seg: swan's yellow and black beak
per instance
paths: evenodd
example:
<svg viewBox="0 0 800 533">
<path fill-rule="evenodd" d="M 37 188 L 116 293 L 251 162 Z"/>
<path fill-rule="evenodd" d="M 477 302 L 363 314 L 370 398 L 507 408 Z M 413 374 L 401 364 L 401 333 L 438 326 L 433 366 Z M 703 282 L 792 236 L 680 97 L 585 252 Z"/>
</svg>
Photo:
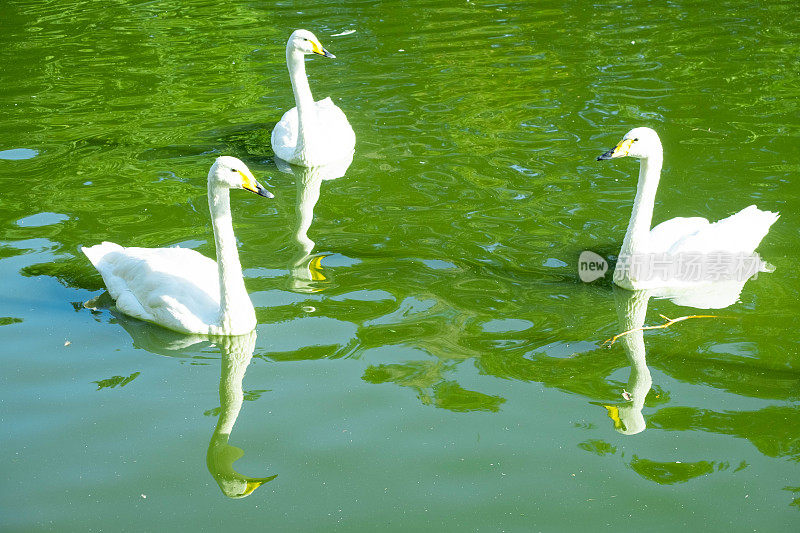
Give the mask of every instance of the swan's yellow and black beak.
<svg viewBox="0 0 800 533">
<path fill-rule="evenodd" d="M 252 192 L 266 198 L 274 198 L 274 195 L 263 187 L 252 175 L 245 174 L 244 172 L 238 171 L 242 179 L 242 188 Z"/>
<path fill-rule="evenodd" d="M 636 140 L 628 138 L 621 141 L 612 149 L 608 151 L 597 157 L 598 161 L 628 156 L 631 146 Z"/>
<path fill-rule="evenodd" d="M 323 48 L 321 44 L 312 40 L 311 41 L 312 50 L 316 54 L 321 55 L 328 58 L 335 58 L 336 56 L 331 53 L 324 48 Z"/>
</svg>

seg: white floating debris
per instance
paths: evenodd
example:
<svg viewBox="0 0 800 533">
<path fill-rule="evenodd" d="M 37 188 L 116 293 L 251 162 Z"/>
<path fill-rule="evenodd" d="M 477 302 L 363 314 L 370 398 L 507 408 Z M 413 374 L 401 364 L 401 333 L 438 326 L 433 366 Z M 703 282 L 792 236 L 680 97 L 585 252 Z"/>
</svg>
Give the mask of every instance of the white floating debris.
<svg viewBox="0 0 800 533">
<path fill-rule="evenodd" d="M 347 30 L 337 34 L 332 34 L 331 37 L 342 36 L 344 36 L 352 34 L 356 32 L 355 28 L 350 30 Z"/>
<path fill-rule="evenodd" d="M 68 340 L 66 340 L 64 344 L 64 346 L 68 346 L 72 343 Z"/>
</svg>

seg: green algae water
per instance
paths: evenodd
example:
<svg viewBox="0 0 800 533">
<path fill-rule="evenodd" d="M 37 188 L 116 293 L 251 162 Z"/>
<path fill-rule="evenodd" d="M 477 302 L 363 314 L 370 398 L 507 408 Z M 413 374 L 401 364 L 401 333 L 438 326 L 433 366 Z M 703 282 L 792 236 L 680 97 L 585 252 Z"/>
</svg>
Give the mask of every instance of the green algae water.
<svg viewBox="0 0 800 533">
<path fill-rule="evenodd" d="M 0 531 L 213 531 L 238 529 L 288 531 L 561 531 L 601 529 L 795 531 L 800 527 L 800 276 L 796 268 L 800 202 L 800 31 L 795 2 L 504 2 L 417 0 L 405 2 L 91 1 L 5 0 L 0 6 L 0 400 Z M 730 306 L 710 313 L 657 298 L 633 298 L 604 278 L 588 284 L 578 279 L 578 254 L 588 249 L 612 260 L 622 243 L 635 191 L 636 161 L 595 162 L 634 126 L 650 126 L 660 134 L 666 156 L 653 222 L 679 216 L 725 217 L 751 204 L 783 214 L 757 250 L 776 269 L 748 281 Z M 276 196 L 271 202 L 234 190 L 231 204 L 245 280 L 259 318 L 255 333 L 239 338 L 189 338 L 119 315 L 103 293 L 102 280 L 78 248 L 107 240 L 130 246 L 184 246 L 214 256 L 205 186 L 208 169 L 218 155 L 238 156 Z M 296 27 L 312 30 L 337 59 L 311 58 L 306 65 L 315 99 L 331 96 L 357 132 L 355 157 L 342 176 L 278 167 L 269 145 L 270 130 L 293 102 L 284 55 L 286 39 Z M 627 309 L 650 325 L 693 314 L 715 314 L 632 335 L 606 349 L 602 343 L 625 329 Z"/>
</svg>

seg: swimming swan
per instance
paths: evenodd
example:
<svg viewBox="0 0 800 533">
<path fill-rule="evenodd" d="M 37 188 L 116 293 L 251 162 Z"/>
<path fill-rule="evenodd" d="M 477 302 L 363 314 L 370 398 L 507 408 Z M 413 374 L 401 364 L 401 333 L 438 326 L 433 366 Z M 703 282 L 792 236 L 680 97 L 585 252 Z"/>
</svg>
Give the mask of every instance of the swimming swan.
<svg viewBox="0 0 800 533">
<path fill-rule="evenodd" d="M 286 48 L 286 59 L 295 100 L 296 106 L 285 113 L 272 131 L 271 140 L 272 148 L 276 156 L 292 164 L 307 167 L 319 166 L 352 156 L 355 144 L 355 134 L 344 113 L 332 101 L 329 97 L 317 102 L 313 100 L 305 70 L 305 54 L 315 54 L 331 58 L 336 57 L 323 48 L 318 39 L 309 31 L 300 29 L 293 32 L 288 40 Z"/>
<path fill-rule="evenodd" d="M 267 198 L 274 197 L 253 176 L 244 163 L 234 157 L 222 156 L 215 161 L 208 174 L 208 198 L 216 249 L 216 262 L 191 249 L 179 248 L 127 248 L 108 242 L 81 249 L 100 273 L 118 310 L 125 314 L 183 333 L 223 335 L 239 335 L 251 332 L 256 324 L 255 312 L 245 287 L 232 224 L 229 196 L 229 189 L 245 189 Z"/>
<path fill-rule="evenodd" d="M 614 282 L 628 290 L 687 285 L 699 280 L 690 279 L 686 276 L 670 277 L 656 275 L 655 268 L 643 268 L 638 272 L 633 267 L 635 262 L 647 256 L 670 261 L 677 265 L 682 259 L 703 254 L 708 259 L 720 254 L 750 256 L 780 214 L 761 210 L 752 205 L 731 216 L 713 223 L 702 217 L 678 217 L 665 221 L 651 229 L 654 202 L 663 160 L 662 145 L 656 132 L 650 128 L 641 127 L 630 130 L 615 147 L 599 156 L 596 160 L 605 160 L 628 156 L 640 158 L 640 168 L 637 190 L 630 220 L 614 273 Z"/>
</svg>

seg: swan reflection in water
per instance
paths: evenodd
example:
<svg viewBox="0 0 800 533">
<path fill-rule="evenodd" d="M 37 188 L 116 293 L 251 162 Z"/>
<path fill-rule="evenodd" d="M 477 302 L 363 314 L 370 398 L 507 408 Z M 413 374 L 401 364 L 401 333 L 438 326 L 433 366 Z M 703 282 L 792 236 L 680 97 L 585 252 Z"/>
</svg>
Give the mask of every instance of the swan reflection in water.
<svg viewBox="0 0 800 533">
<path fill-rule="evenodd" d="M 329 254 L 312 253 L 316 244 L 307 236 L 314 217 L 314 209 L 320 197 L 320 190 L 322 181 L 332 180 L 344 176 L 352 161 L 352 154 L 350 157 L 338 162 L 327 165 L 315 167 L 300 167 L 292 165 L 276 157 L 275 161 L 280 171 L 295 175 L 297 190 L 296 213 L 297 218 L 293 238 L 298 248 L 298 252 L 291 264 L 292 290 L 309 293 L 323 290 L 319 283 L 327 280 L 323 270 L 322 260 Z"/>
<path fill-rule="evenodd" d="M 115 319 L 132 337 L 134 346 L 152 353 L 172 357 L 191 357 L 197 354 L 201 349 L 210 345 L 219 348 L 221 355 L 221 372 L 219 384 L 219 398 L 220 402 L 218 422 L 210 440 L 206 457 L 207 468 L 225 495 L 231 498 L 242 498 L 250 495 L 260 486 L 278 476 L 252 477 L 237 472 L 232 465 L 245 454 L 243 450 L 229 444 L 230 436 L 242 406 L 244 397 L 242 382 L 253 355 L 257 336 L 255 330 L 240 336 L 210 336 L 181 334 L 127 316 L 115 310 L 112 298 L 102 299 L 103 295 L 84 304 L 91 309 L 107 306 Z"/>
<path fill-rule="evenodd" d="M 646 424 L 642 411 L 646 397 L 652 385 L 652 377 L 646 362 L 646 352 L 643 327 L 646 317 L 649 299 L 653 297 L 667 299 L 677 305 L 699 309 L 724 309 L 736 303 L 745 284 L 750 278 L 744 277 L 740 280 L 730 279 L 679 288 L 656 289 L 632 291 L 615 287 L 615 295 L 620 331 L 628 333 L 619 337 L 615 344 L 621 344 L 631 365 L 631 370 L 627 387 L 626 402 L 620 405 L 606 405 L 608 416 L 613 420 L 615 430 L 625 435 L 633 435 L 644 431 Z M 759 266 L 752 277 L 755 278 L 759 272 L 771 272 L 772 268 L 756 254 L 752 254 L 751 259 Z"/>
<path fill-rule="evenodd" d="M 274 479 L 277 475 L 256 478 L 241 474 L 233 469 L 233 463 L 244 455 L 244 450 L 229 444 L 229 438 L 242 406 L 244 396 L 242 383 L 245 372 L 252 358 L 256 340 L 256 334 L 253 330 L 250 334 L 241 336 L 229 336 L 212 338 L 222 352 L 221 367 L 221 375 L 219 384 L 220 410 L 218 422 L 209 444 L 206 460 L 208 469 L 225 495 L 231 498 L 242 498 L 248 496 L 261 485 Z"/>
</svg>

